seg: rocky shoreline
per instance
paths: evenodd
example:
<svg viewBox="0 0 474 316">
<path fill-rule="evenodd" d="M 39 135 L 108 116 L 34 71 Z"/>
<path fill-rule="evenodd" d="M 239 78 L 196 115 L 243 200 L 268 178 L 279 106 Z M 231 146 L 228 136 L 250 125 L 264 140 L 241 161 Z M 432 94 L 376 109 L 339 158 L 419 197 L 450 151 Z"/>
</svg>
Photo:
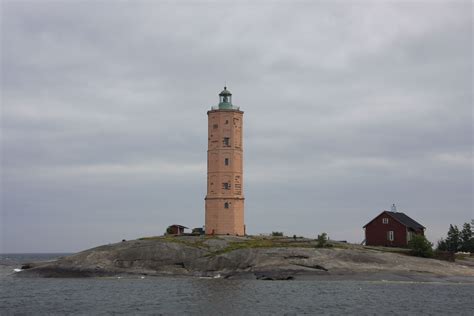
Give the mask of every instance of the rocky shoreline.
<svg viewBox="0 0 474 316">
<path fill-rule="evenodd" d="M 279 280 L 373 280 L 402 281 L 451 282 L 474 283 L 474 266 L 471 261 L 458 263 L 409 256 L 402 251 L 389 250 L 342 243 L 331 242 L 329 248 L 318 248 L 315 240 L 298 238 L 242 237 L 222 236 L 216 237 L 194 236 L 162 236 L 141 239 L 100 246 L 49 262 L 40 262 L 25 264 L 20 272 L 14 275 L 21 277 L 104 277 L 127 276 L 175 276 L 209 278 Z"/>
</svg>

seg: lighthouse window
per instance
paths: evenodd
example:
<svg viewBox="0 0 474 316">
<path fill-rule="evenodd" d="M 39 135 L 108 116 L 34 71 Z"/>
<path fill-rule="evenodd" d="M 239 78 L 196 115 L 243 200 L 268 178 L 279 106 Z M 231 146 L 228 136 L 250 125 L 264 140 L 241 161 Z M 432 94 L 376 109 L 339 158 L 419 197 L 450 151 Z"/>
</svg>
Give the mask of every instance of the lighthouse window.
<svg viewBox="0 0 474 316">
<path fill-rule="evenodd" d="M 231 146 L 230 145 L 230 138 L 228 137 L 224 137 L 223 141 L 223 145 L 227 147 Z"/>
<path fill-rule="evenodd" d="M 230 190 L 231 186 L 230 183 L 223 183 L 223 189 L 228 190 Z"/>
<path fill-rule="evenodd" d="M 227 167 L 229 164 L 229 158 L 225 158 L 224 161 L 224 163 Z"/>
<path fill-rule="evenodd" d="M 216 129 L 218 128 L 218 124 L 213 124 L 213 128 Z"/>
<path fill-rule="evenodd" d="M 226 119 L 225 124 L 228 124 L 230 122 L 227 120 Z"/>
<path fill-rule="evenodd" d="M 224 203 L 224 208 L 227 209 L 229 208 L 229 203 L 227 202 Z"/>
</svg>

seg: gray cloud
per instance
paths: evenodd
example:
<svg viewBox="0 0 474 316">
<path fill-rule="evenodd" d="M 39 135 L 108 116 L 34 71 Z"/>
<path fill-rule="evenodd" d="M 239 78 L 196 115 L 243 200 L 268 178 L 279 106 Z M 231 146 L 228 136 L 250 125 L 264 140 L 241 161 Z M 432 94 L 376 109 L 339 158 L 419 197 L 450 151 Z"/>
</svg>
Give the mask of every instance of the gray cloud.
<svg viewBox="0 0 474 316">
<path fill-rule="evenodd" d="M 172 222 L 196 227 L 203 224 L 206 171 L 207 111 L 214 104 L 225 80 L 234 94 L 234 101 L 244 109 L 246 222 L 249 234 L 276 231 L 311 236 L 326 230 L 331 237 L 357 242 L 363 240 L 362 226 L 393 202 L 428 228 L 428 237 L 434 242 L 445 233 L 450 222 L 460 224 L 472 218 L 472 4 L 468 2 L 420 2 L 382 3 L 373 2 L 221 3 L 121 2 L 2 2 L 2 118 L 2 211 L 0 215 L 0 251 L 73 251 L 116 240 L 159 234 Z"/>
</svg>

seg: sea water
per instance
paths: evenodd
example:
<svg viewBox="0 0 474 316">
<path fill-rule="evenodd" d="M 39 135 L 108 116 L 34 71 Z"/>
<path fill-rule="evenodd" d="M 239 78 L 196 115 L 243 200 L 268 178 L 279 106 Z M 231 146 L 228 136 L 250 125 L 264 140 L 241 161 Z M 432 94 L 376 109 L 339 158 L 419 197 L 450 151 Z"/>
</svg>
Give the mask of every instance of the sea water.
<svg viewBox="0 0 474 316">
<path fill-rule="evenodd" d="M 17 278 L 13 270 L 20 267 L 22 263 L 50 259 L 65 254 L 16 254 L 14 255 L 0 255 L 0 315 L 44 315 L 49 314 L 108 315 L 112 314 L 195 315 L 339 315 L 393 314 L 408 315 L 416 314 L 457 315 L 473 315 L 474 307 L 474 284 L 447 283 L 366 281 L 301 281 L 297 280 L 285 281 L 239 280 L 161 277 L 81 278 Z"/>
</svg>

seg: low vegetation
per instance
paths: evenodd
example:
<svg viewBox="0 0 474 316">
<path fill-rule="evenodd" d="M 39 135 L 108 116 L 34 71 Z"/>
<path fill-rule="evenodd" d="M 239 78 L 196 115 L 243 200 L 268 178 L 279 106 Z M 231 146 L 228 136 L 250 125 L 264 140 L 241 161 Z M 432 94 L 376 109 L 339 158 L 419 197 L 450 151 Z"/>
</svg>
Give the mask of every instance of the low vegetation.
<svg viewBox="0 0 474 316">
<path fill-rule="evenodd" d="M 419 235 L 414 235 L 410 241 L 408 242 L 408 246 L 411 250 L 411 254 L 415 256 L 429 258 L 433 257 L 433 250 L 432 248 L 433 244 L 427 240 L 425 236 Z"/>
<path fill-rule="evenodd" d="M 432 245 L 424 236 L 414 235 L 409 244 L 409 248 L 403 248 L 372 246 L 364 246 L 333 241 L 329 239 L 327 233 L 322 233 L 318 235 L 316 239 L 284 237 L 273 232 L 271 236 L 250 236 L 238 238 L 230 238 L 230 236 L 176 236 L 172 235 L 145 237 L 139 238 L 139 240 L 151 240 L 178 243 L 188 246 L 207 250 L 210 253 L 206 256 L 214 256 L 242 249 L 265 248 L 331 248 L 354 249 L 364 249 L 383 252 L 390 252 L 429 258 L 434 256 Z M 224 243 L 221 247 L 215 248 L 206 242 L 212 239 L 219 240 Z"/>
<path fill-rule="evenodd" d="M 212 236 L 206 236 L 194 238 L 183 238 L 179 236 L 171 235 L 166 235 L 162 236 L 158 236 L 142 237 L 137 240 L 151 240 L 169 242 L 178 243 L 183 244 L 187 246 L 199 248 L 209 248 L 209 247 L 205 242 L 210 239 L 214 239 L 218 237 Z"/>
<path fill-rule="evenodd" d="M 408 255 L 410 254 L 411 250 L 407 248 L 388 247 L 382 246 L 363 246 L 364 249 L 372 250 L 377 251 L 386 252 L 403 254 Z"/>
<path fill-rule="evenodd" d="M 323 232 L 323 233 L 317 236 L 317 243 L 316 247 L 319 248 L 329 247 L 331 244 L 328 243 L 328 240 L 327 233 Z"/>
<path fill-rule="evenodd" d="M 233 241 L 229 242 L 228 246 L 223 249 L 217 251 L 212 253 L 211 255 L 218 255 L 223 253 L 227 253 L 232 251 L 241 249 L 262 248 L 284 248 L 293 247 L 310 248 L 315 246 L 311 242 L 307 241 L 298 241 L 296 242 L 288 238 L 284 239 L 278 238 L 254 237 L 244 241 Z"/>
</svg>

